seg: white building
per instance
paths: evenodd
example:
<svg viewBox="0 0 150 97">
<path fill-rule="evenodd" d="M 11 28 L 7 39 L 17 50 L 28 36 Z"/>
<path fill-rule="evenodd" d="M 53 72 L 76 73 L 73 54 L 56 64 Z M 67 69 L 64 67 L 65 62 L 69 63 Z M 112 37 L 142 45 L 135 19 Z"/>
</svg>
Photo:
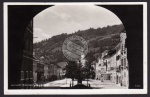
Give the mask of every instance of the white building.
<svg viewBox="0 0 150 97">
<path fill-rule="evenodd" d="M 100 80 L 101 76 L 101 67 L 100 69 L 101 63 L 100 65 L 101 62 L 99 61 L 101 61 L 99 57 L 97 61 L 95 61 L 95 79 Z"/>
<path fill-rule="evenodd" d="M 38 60 L 33 60 L 33 82 L 36 83 L 37 81 L 37 66 Z"/>
<path fill-rule="evenodd" d="M 125 48 L 125 45 L 126 33 L 122 33 L 120 34 L 121 40 L 121 65 L 122 69 L 121 74 L 121 85 L 128 87 L 129 85 L 129 72 L 128 68 L 129 68 L 128 64 L 127 55 L 127 48 Z"/>
<path fill-rule="evenodd" d="M 45 64 L 44 67 L 44 73 L 45 81 L 48 81 L 49 79 L 49 71 L 48 64 Z"/>
<path fill-rule="evenodd" d="M 81 59 L 80 60 L 82 67 L 84 67 L 86 62 L 85 57 L 85 55 L 83 54 L 81 54 Z"/>
<path fill-rule="evenodd" d="M 125 48 L 125 45 L 126 33 L 121 33 L 120 36 L 120 41 L 116 47 L 108 51 L 104 51 L 101 58 L 98 58 L 98 60 L 95 64 L 95 75 L 96 73 L 95 79 L 108 80 L 109 80 L 114 83 L 119 84 L 122 86 L 124 86 L 128 87 L 129 85 L 129 72 L 128 68 L 129 68 L 128 64 L 127 55 L 127 48 Z"/>
</svg>

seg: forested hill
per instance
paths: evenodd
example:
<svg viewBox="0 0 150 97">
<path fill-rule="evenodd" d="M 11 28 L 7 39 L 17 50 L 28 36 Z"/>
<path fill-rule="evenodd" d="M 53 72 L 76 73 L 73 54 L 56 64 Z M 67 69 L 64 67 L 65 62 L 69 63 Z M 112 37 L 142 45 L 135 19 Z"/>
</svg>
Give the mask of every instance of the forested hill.
<svg viewBox="0 0 150 97">
<path fill-rule="evenodd" d="M 117 45 L 120 39 L 119 33 L 123 30 L 124 30 L 124 28 L 122 24 L 118 25 L 108 26 L 107 27 L 99 28 L 96 29 L 90 28 L 86 30 L 80 30 L 71 34 L 62 33 L 64 34 L 54 36 L 50 38 L 37 43 L 34 43 L 34 51 L 36 56 L 38 57 L 43 56 L 50 60 L 51 61 L 58 62 L 65 61 L 66 59 L 63 54 L 61 50 L 63 42 L 66 41 L 64 40 L 70 36 L 75 35 L 76 35 L 80 36 L 85 39 L 88 43 L 89 50 L 87 55 L 86 58 L 91 59 L 91 61 L 95 59 L 96 57 L 100 56 L 100 55 L 104 50 L 108 50 L 113 48 L 113 47 Z"/>
</svg>

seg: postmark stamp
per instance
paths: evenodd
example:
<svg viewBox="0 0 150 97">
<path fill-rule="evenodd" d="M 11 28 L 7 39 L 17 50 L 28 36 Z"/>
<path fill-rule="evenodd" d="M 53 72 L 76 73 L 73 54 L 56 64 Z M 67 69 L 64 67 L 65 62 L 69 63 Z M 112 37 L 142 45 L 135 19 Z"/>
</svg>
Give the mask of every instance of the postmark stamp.
<svg viewBox="0 0 150 97">
<path fill-rule="evenodd" d="M 64 42 L 62 46 L 62 50 L 64 55 L 68 60 L 72 61 L 76 61 L 80 59 L 83 54 L 85 56 L 86 55 L 88 51 L 88 47 L 87 43 L 82 37 L 78 36 L 70 36 L 72 37 L 68 37 Z"/>
</svg>

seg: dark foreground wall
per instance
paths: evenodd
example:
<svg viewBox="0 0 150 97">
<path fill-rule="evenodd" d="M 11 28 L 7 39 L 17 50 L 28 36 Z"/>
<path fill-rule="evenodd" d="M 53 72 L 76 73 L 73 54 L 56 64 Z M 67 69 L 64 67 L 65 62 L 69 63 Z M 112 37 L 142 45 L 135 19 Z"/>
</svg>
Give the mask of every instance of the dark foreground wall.
<svg viewBox="0 0 150 97">
<path fill-rule="evenodd" d="M 143 6 L 141 5 L 127 5 L 129 6 L 123 5 L 125 6 L 102 6 L 110 10 L 116 14 L 119 17 L 123 24 L 124 24 L 127 35 L 126 43 L 127 51 L 127 55 L 129 66 L 129 88 L 132 89 L 142 89 L 143 87 L 143 32 Z"/>
<path fill-rule="evenodd" d="M 8 87 L 9 89 L 20 88 L 20 87 L 14 85 L 20 84 L 21 70 L 22 64 L 27 65 L 25 64 L 29 65 L 31 62 L 29 63 L 27 60 L 26 64 L 23 60 L 23 49 L 25 48 L 24 45 L 24 37 L 26 28 L 29 23 L 37 13 L 50 6 L 10 6 L 9 4 L 8 9 Z"/>
</svg>

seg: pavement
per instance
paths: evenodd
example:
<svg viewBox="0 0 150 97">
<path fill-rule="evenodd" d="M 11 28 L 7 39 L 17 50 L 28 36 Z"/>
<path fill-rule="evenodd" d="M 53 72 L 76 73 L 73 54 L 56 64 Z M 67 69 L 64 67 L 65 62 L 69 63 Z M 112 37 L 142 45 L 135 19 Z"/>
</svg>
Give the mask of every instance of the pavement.
<svg viewBox="0 0 150 97">
<path fill-rule="evenodd" d="M 90 84 L 90 87 L 93 89 L 127 89 L 127 87 L 121 86 L 118 84 L 113 83 L 109 81 L 107 81 L 101 82 L 100 80 L 96 80 L 90 79 L 89 80 L 87 85 L 87 81 L 82 81 L 82 84 L 86 86 Z M 70 88 L 70 83 L 73 81 L 71 79 L 67 78 L 68 79 L 63 79 L 50 82 L 47 83 L 43 85 L 43 88 L 46 89 L 61 89 L 68 88 L 66 89 Z M 76 80 L 73 82 L 75 87 L 76 84 L 77 86 L 77 80 Z"/>
<path fill-rule="evenodd" d="M 106 81 L 102 82 L 99 80 L 90 80 L 89 82 L 92 88 L 95 89 L 129 89 L 127 87 L 121 86 L 119 85 L 121 84 L 116 84 L 109 81 Z"/>
<path fill-rule="evenodd" d="M 70 82 L 73 80 L 69 79 L 60 79 L 62 80 L 58 80 L 50 82 L 49 82 L 43 85 L 44 88 L 57 88 L 70 87 Z"/>
</svg>

